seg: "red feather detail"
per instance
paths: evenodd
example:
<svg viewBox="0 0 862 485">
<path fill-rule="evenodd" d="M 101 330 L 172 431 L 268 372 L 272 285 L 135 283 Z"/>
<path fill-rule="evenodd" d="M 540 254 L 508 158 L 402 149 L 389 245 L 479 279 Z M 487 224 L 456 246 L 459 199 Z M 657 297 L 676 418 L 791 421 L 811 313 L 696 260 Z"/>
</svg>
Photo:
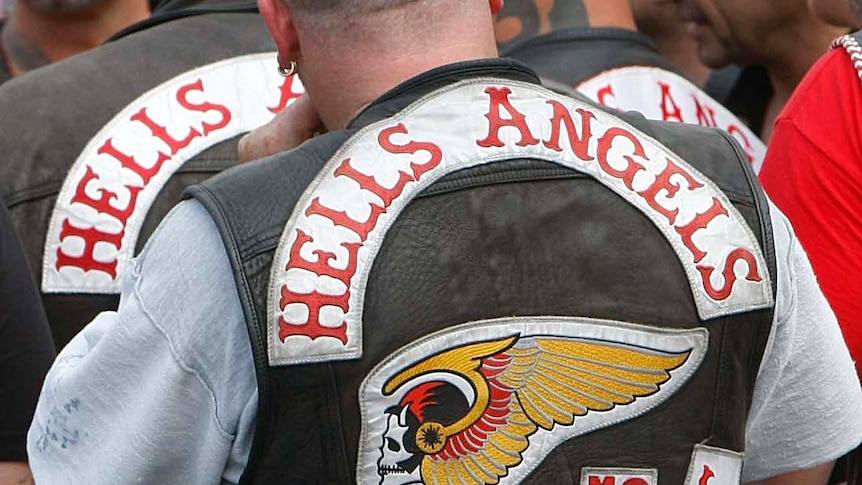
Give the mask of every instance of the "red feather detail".
<svg viewBox="0 0 862 485">
<path fill-rule="evenodd" d="M 416 387 L 408 393 L 407 393 L 400 403 L 402 407 L 409 405 L 409 409 L 417 418 L 420 423 L 425 423 L 424 412 L 425 408 L 430 405 L 435 405 L 440 403 L 429 399 L 435 389 L 443 385 L 441 382 L 429 382 Z"/>
<path fill-rule="evenodd" d="M 511 403 L 514 398 L 514 390 L 496 380 L 497 377 L 508 369 L 512 361 L 512 357 L 506 353 L 502 353 L 483 360 L 482 365 L 479 371 L 488 381 L 490 393 L 489 404 L 475 424 L 448 438 L 447 443 L 443 450 L 432 457 L 436 461 L 462 458 L 470 454 L 476 453 L 485 446 L 492 435 L 507 424 L 511 413 L 510 408 Z"/>
</svg>

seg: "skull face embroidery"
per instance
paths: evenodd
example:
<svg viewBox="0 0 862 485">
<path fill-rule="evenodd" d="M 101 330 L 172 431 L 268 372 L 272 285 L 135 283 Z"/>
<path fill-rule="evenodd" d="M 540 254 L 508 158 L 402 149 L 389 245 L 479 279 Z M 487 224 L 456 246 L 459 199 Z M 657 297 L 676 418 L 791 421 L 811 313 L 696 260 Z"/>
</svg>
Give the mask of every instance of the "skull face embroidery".
<svg viewBox="0 0 862 485">
<path fill-rule="evenodd" d="M 453 423 L 469 409 L 467 401 L 454 385 L 437 381 L 418 386 L 406 395 L 398 406 L 394 406 L 386 410 L 387 426 L 379 449 L 380 454 L 377 464 L 377 473 L 380 478 L 379 485 L 394 485 L 423 484 L 420 466 L 425 455 L 422 446 L 429 438 L 428 430 L 422 424 L 429 421 Z"/>
<path fill-rule="evenodd" d="M 404 438 L 409 430 L 407 419 L 409 411 L 409 406 L 405 406 L 398 415 L 396 407 L 388 411 L 387 428 L 383 436 L 383 441 L 380 448 L 380 457 L 377 463 L 378 473 L 381 477 L 379 485 L 396 485 L 422 483 L 418 467 L 421 460 L 412 459 L 418 455 L 408 451 Z"/>
</svg>

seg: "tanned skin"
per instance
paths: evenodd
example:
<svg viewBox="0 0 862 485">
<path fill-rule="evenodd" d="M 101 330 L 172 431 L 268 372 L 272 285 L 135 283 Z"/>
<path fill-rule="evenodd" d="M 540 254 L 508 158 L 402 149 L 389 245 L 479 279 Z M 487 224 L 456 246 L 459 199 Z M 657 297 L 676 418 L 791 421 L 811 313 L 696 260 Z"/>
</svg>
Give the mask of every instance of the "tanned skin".
<svg viewBox="0 0 862 485">
<path fill-rule="evenodd" d="M 497 18 L 495 27 L 498 45 L 502 51 L 513 45 L 533 37 L 564 29 L 583 27 L 611 27 L 634 31 L 637 30 L 628 0 L 508 0 Z"/>
<path fill-rule="evenodd" d="M 14 77 L 31 70 L 101 45 L 113 34 L 132 24 L 147 18 L 150 12 L 148 0 L 59 0 L 52 2 L 19 0 L 0 33 L 0 45 L 3 57 Z"/>
</svg>

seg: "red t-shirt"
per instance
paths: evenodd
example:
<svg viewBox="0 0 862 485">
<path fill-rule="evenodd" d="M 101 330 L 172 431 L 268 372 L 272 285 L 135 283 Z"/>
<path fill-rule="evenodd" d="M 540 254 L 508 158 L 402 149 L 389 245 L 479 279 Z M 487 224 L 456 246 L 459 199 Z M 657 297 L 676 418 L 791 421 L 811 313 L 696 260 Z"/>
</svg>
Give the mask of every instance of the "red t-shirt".
<svg viewBox="0 0 862 485">
<path fill-rule="evenodd" d="M 826 55 L 808 73 L 777 120 L 775 129 L 760 177 L 768 195 L 788 217 L 809 257 L 824 293 L 835 311 L 859 373 L 862 377 L 862 257 L 862 84 L 846 50 L 839 48 Z"/>
</svg>

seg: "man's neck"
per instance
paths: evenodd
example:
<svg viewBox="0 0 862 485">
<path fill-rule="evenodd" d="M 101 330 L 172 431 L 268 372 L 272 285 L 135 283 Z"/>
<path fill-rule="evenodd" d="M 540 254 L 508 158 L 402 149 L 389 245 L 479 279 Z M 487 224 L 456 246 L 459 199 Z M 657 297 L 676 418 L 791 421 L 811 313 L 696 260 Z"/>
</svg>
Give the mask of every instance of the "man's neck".
<svg viewBox="0 0 862 485">
<path fill-rule="evenodd" d="M 637 28 L 632 10 L 628 0 L 584 0 L 590 27 L 595 28 L 609 27 L 637 31 Z"/>
<path fill-rule="evenodd" d="M 464 61 L 497 57 L 497 50 L 492 28 L 492 19 L 489 12 L 486 18 L 481 18 L 481 12 L 476 12 L 476 16 L 466 21 L 433 29 L 416 26 L 416 33 L 412 35 L 414 42 L 396 42 L 387 38 L 386 28 L 374 29 L 375 33 L 363 32 L 355 35 L 362 40 L 351 45 L 307 43 L 303 57 L 315 60 L 312 62 L 299 62 L 299 72 L 326 128 L 330 130 L 343 129 L 363 109 L 394 87 L 420 74 L 437 67 Z M 362 62 L 344 62 L 343 59 L 362 59 Z M 488 29 L 475 28 L 487 21 Z M 459 39 L 459 43 L 453 43 L 450 39 Z"/>
<path fill-rule="evenodd" d="M 0 40 L 5 58 L 14 76 L 93 48 L 100 45 L 116 32 L 131 24 L 144 19 L 150 14 L 147 0 L 118 0 L 109 2 L 97 8 L 76 14 L 50 15 L 32 9 L 23 2 L 18 2 L 11 16 L 3 28 Z"/>
<path fill-rule="evenodd" d="M 764 140 L 768 141 L 774 122 L 800 82 L 816 61 L 826 53 L 832 41 L 844 33 L 844 29 L 826 24 L 812 19 L 812 21 L 804 25 L 798 24 L 793 28 L 789 28 L 782 32 L 782 39 L 773 39 L 772 45 L 784 47 L 771 50 L 776 54 L 765 64 L 774 92 L 773 96 L 769 103 L 762 130 Z"/>
<path fill-rule="evenodd" d="M 697 51 L 697 44 L 691 41 L 691 39 L 685 31 L 678 32 L 669 32 L 664 35 L 654 36 L 652 38 L 656 44 L 661 55 L 670 61 L 680 70 L 684 77 L 699 86 L 703 86 L 706 82 L 711 72 L 711 70 L 700 62 Z"/>
</svg>

